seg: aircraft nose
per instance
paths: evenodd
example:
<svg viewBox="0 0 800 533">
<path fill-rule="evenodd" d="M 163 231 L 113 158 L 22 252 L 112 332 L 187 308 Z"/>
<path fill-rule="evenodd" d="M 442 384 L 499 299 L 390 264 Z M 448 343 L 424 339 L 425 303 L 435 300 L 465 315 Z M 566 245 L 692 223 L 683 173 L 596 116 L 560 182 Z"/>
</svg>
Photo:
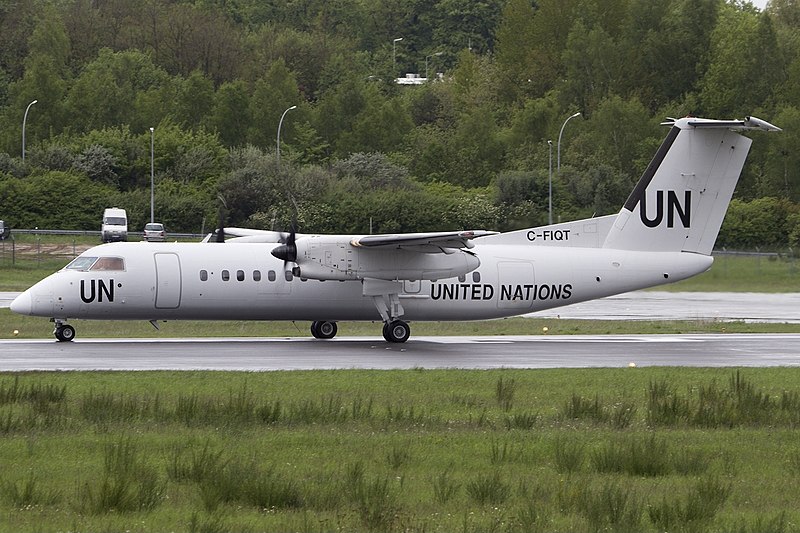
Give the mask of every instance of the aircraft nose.
<svg viewBox="0 0 800 533">
<path fill-rule="evenodd" d="M 19 314 L 28 315 L 32 314 L 32 297 L 29 291 L 25 291 L 19 295 L 14 299 L 10 305 L 11 311 Z"/>
</svg>

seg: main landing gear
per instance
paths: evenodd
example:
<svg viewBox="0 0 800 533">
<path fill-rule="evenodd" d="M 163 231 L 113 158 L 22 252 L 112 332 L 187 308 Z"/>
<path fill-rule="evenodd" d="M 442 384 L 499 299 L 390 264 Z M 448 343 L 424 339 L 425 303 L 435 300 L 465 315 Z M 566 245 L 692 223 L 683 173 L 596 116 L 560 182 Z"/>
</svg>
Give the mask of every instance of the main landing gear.
<svg viewBox="0 0 800 533">
<path fill-rule="evenodd" d="M 383 336 L 387 342 L 396 343 L 401 343 L 406 342 L 410 335 L 410 326 L 404 321 L 395 319 L 395 320 L 384 322 L 383 329 Z"/>
<path fill-rule="evenodd" d="M 55 320 L 55 324 L 54 335 L 59 342 L 67 342 L 72 341 L 75 337 L 76 333 L 74 327 L 62 321 Z"/>
<path fill-rule="evenodd" d="M 338 328 L 336 322 L 324 321 L 313 321 L 311 325 L 311 330 L 312 336 L 318 339 L 332 339 L 337 334 Z"/>
</svg>

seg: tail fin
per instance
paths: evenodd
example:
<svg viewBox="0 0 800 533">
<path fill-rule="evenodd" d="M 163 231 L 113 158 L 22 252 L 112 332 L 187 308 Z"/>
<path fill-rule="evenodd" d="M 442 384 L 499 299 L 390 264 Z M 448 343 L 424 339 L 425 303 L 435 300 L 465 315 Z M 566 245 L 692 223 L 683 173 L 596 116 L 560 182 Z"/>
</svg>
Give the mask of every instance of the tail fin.
<svg viewBox="0 0 800 533">
<path fill-rule="evenodd" d="M 714 120 L 691 118 L 675 120 L 669 133 L 621 210 L 603 245 L 606 248 L 649 251 L 684 251 L 709 255 L 712 250 L 752 141 L 732 130 L 760 129 L 766 131 L 781 131 L 776 127 L 753 116 L 742 120 Z"/>
</svg>

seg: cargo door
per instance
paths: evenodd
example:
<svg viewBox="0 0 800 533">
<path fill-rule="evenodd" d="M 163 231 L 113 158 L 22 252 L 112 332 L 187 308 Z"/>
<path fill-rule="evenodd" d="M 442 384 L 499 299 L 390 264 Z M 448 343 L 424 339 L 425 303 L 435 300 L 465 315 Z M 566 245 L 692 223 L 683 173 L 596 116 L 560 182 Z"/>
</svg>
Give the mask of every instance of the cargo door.
<svg viewBox="0 0 800 533">
<path fill-rule="evenodd" d="M 497 304 L 499 309 L 516 309 L 522 312 L 531 308 L 533 302 L 534 280 L 534 269 L 532 263 L 513 261 L 500 261 L 498 265 L 498 287 Z"/>
</svg>

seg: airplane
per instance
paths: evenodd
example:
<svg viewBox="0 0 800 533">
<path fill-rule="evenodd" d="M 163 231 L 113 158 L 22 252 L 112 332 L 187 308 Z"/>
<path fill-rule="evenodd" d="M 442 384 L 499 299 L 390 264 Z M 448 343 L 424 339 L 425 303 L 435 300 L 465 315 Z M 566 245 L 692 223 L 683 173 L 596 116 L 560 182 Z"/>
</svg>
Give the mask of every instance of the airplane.
<svg viewBox="0 0 800 533">
<path fill-rule="evenodd" d="M 668 119 L 669 132 L 619 213 L 503 233 L 481 230 L 375 235 L 320 235 L 228 228 L 197 243 L 108 243 L 88 249 L 63 268 L 20 294 L 9 307 L 18 314 L 47 317 L 55 324 L 54 335 L 58 341 L 72 341 L 77 334 L 69 319 L 149 320 L 158 329 L 158 320 L 310 320 L 312 337 L 331 340 L 337 333 L 337 321 L 383 321 L 383 336 L 389 343 L 405 343 L 411 332 L 408 321 L 470 321 L 520 315 L 682 280 L 708 270 L 713 262 L 711 252 L 752 142 L 738 130 L 782 131 L 778 127 L 752 116 L 738 121 L 689 118 Z"/>
</svg>

